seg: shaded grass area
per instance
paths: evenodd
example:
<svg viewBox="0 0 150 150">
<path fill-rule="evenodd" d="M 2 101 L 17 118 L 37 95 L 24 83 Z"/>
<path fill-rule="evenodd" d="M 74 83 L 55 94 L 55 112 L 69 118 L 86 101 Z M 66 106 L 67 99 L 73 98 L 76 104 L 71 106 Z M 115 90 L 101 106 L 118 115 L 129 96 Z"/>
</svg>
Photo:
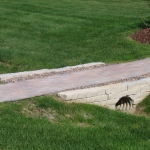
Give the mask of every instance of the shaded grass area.
<svg viewBox="0 0 150 150">
<path fill-rule="evenodd" d="M 92 105 L 82 104 L 78 104 L 64 103 L 54 99 L 51 97 L 45 96 L 43 97 L 36 97 L 36 98 L 23 101 L 15 102 L 0 103 L 0 149 L 15 150 L 29 150 L 34 149 L 53 150 L 69 150 L 67 149 L 76 150 L 95 150 L 99 149 L 116 150 L 128 150 L 126 149 L 135 150 L 148 150 L 150 146 L 150 122 L 149 118 L 131 115 L 117 111 L 113 111 L 108 109 Z"/>
<path fill-rule="evenodd" d="M 142 102 L 137 105 L 137 114 L 141 114 L 146 116 L 149 117 L 150 117 L 150 95 L 146 97 Z"/>
<path fill-rule="evenodd" d="M 139 25 L 141 21 L 139 17 L 141 11 L 147 16 L 149 12 L 148 1 L 140 0 L 135 1 L 129 0 L 120 1 L 118 0 L 93 0 L 95 1 L 87 0 L 73 0 L 75 1 L 67 0 L 42 0 L 44 1 L 36 0 L 15 0 L 11 1 L 5 0 L 0 2 L 0 73 L 14 72 L 28 70 L 32 70 L 46 68 L 55 68 L 92 62 L 105 62 L 107 63 L 129 61 L 144 58 L 150 56 L 149 45 L 143 45 L 134 41 L 129 38 L 134 32 L 140 29 Z"/>
</svg>

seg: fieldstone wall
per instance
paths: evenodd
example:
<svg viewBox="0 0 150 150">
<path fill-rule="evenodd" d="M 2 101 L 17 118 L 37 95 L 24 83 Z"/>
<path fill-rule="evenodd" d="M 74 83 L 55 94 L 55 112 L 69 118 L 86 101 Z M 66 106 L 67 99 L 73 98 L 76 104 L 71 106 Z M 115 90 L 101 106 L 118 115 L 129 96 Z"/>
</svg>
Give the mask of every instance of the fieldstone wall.
<svg viewBox="0 0 150 150">
<path fill-rule="evenodd" d="M 150 94 L 150 78 L 146 78 L 139 80 L 130 82 L 126 82 L 115 84 L 108 85 L 106 86 L 96 87 L 92 88 L 75 90 L 63 92 L 58 93 L 58 97 L 59 95 L 63 100 L 68 102 L 83 103 L 94 104 L 102 106 L 105 106 L 113 109 L 114 107 L 115 109 L 115 105 L 121 97 L 128 95 L 134 100 L 134 103 L 135 105 L 142 101 L 144 98 Z"/>
</svg>

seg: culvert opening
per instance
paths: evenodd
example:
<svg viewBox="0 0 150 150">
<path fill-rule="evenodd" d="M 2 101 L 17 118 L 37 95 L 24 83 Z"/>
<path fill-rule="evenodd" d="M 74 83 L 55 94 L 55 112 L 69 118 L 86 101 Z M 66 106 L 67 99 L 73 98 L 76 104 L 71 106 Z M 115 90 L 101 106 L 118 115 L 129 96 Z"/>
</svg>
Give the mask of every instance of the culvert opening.
<svg viewBox="0 0 150 150">
<path fill-rule="evenodd" d="M 115 107 L 117 110 L 119 106 L 119 109 L 124 109 L 122 110 L 127 109 L 132 109 L 134 104 L 134 100 L 130 97 L 128 96 L 130 95 L 126 95 L 126 96 L 121 97 L 117 103 L 116 102 Z M 125 108 L 125 106 L 126 106 L 126 107 Z"/>
</svg>

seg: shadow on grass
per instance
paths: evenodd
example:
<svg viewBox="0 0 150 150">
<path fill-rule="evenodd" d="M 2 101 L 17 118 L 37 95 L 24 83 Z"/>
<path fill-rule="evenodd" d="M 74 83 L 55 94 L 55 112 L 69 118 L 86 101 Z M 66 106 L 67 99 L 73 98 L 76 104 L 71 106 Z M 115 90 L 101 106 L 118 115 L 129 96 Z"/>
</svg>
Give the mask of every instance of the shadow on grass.
<svg viewBox="0 0 150 150">
<path fill-rule="evenodd" d="M 142 102 L 138 104 L 136 108 L 136 112 L 135 113 L 139 115 L 143 115 L 147 117 L 150 117 L 150 95 L 146 97 Z"/>
</svg>

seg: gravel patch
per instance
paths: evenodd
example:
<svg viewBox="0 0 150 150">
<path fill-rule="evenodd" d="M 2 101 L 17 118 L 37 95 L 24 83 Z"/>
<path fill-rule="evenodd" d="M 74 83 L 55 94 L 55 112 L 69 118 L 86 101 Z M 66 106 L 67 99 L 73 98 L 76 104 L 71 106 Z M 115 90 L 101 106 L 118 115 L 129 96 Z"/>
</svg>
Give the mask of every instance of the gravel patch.
<svg viewBox="0 0 150 150">
<path fill-rule="evenodd" d="M 62 68 L 56 69 L 44 69 L 35 71 L 21 72 L 17 73 L 3 74 L 0 75 L 0 82 L 3 83 L 10 83 L 22 81 L 32 79 L 46 77 L 56 75 L 68 73 L 75 72 L 84 71 L 82 70 L 87 70 L 91 69 L 98 68 L 106 66 L 108 66 L 104 63 L 101 62 L 97 63 L 91 63 L 80 65 L 74 66 L 70 66 Z"/>
</svg>

